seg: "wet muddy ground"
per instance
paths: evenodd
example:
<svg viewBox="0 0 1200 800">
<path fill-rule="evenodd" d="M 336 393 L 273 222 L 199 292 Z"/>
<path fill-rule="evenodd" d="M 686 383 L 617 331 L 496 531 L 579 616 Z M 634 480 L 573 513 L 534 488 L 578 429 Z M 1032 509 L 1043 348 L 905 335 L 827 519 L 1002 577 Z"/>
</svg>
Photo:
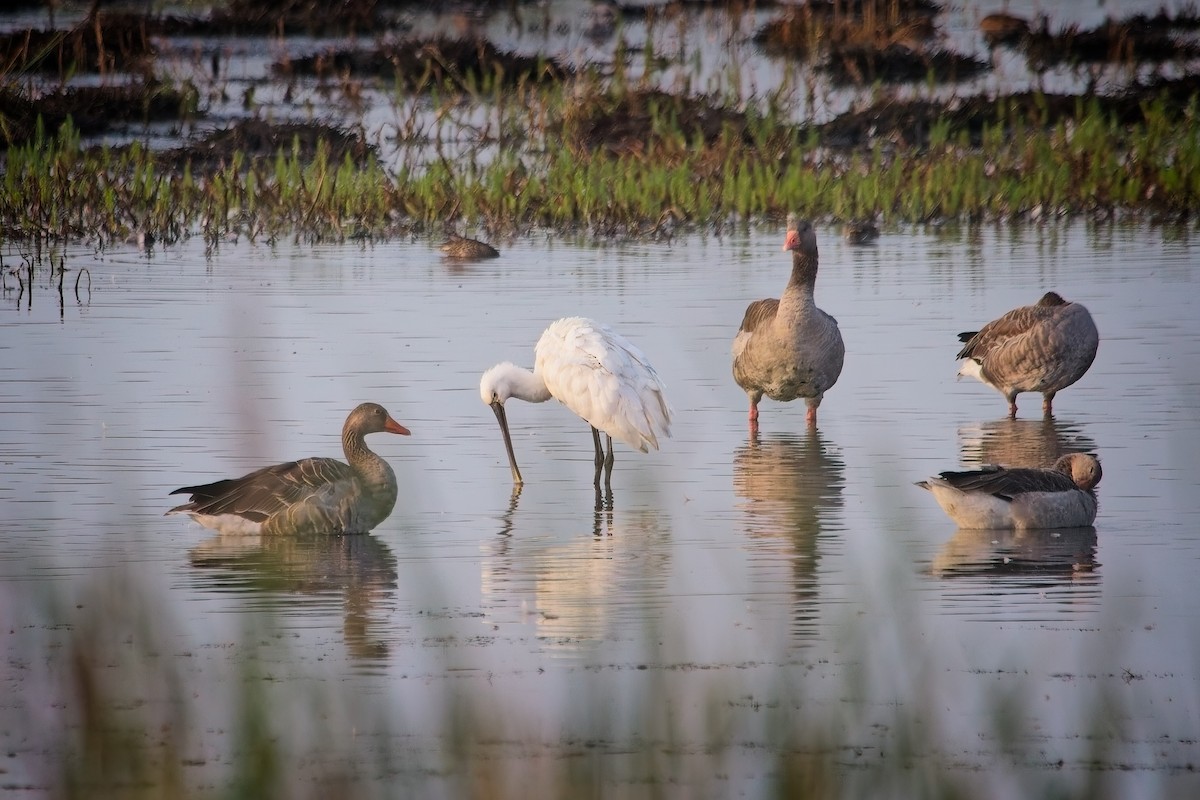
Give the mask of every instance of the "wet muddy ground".
<svg viewBox="0 0 1200 800">
<path fill-rule="evenodd" d="M 855 148 L 882 137 L 901 147 L 924 147 L 930 127 L 941 119 L 970 132 L 998 120 L 1001 105 L 1049 127 L 1074 117 L 1079 96 L 1094 96 L 1124 122 L 1136 119 L 1141 101 L 1165 91 L 1181 104 L 1196 95 L 1199 15 L 1191 7 L 1114 15 L 1087 27 L 1051 16 L 1000 14 L 970 4 L 955 17 L 931 2 L 820 4 L 667 3 L 646 5 L 464 3 L 439 16 L 414 3 L 307 3 L 240 0 L 184 14 L 116 4 L 62 6 L 54 16 L 33 4 L 14 21 L 0 17 L 0 103 L 3 143 L 9 146 L 31 140 L 39 114 L 51 132 L 70 115 L 86 137 L 135 133 L 138 125 L 167 124 L 181 139 L 163 155 L 165 163 L 202 169 L 238 149 L 252 156 L 270 156 L 303 125 L 302 148 L 320 136 L 358 156 L 378 142 L 355 115 L 339 111 L 368 82 L 396 95 L 461 94 L 465 103 L 480 102 L 479 87 L 561 84 L 621 68 L 620 53 L 634 66 L 643 58 L 641 86 L 604 107 L 584 108 L 585 130 L 576 146 L 628 151 L 662 133 L 641 109 L 651 99 L 671 109 L 685 135 L 711 141 L 723 127 L 739 128 L 744 109 L 724 104 L 717 93 L 682 92 L 654 75 L 678 69 L 694 57 L 687 37 L 719 22 L 777 68 L 806 74 L 810 93 L 821 85 L 852 98 L 845 111 L 826 118 L 800 115 L 783 134 L 798 141 L 813 135 L 822 147 Z M 299 80 L 322 84 L 330 107 L 310 120 L 280 120 L 270 104 L 252 105 L 273 81 L 284 89 L 278 101 L 282 112 Z M 1028 83 L 1075 75 L 1075 92 L 999 87 L 982 93 L 971 90 L 1003 61 L 1022 60 Z M 235 79 L 245 57 L 266 58 L 267 71 L 246 86 Z M 237 108 L 237 84 L 253 124 L 228 136 L 201 132 L 247 124 L 227 117 Z M 883 93 L 888 85 L 952 87 L 942 96 Z M 679 28 L 675 53 L 654 44 L 662 30 Z M 1097 85 L 1099 70 L 1117 70 L 1127 77 Z"/>
</svg>

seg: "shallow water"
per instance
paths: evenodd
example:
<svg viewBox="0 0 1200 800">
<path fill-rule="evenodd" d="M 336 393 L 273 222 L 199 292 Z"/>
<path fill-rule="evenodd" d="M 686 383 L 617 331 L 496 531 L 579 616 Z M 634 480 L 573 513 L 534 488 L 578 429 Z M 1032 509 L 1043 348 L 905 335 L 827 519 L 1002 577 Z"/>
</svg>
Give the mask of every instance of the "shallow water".
<svg viewBox="0 0 1200 800">
<path fill-rule="evenodd" d="M 28 727 L 30 718 L 61 722 L 58 648 L 117 584 L 165 634 L 159 664 L 180 672 L 198 707 L 186 772 L 201 783 L 224 773 L 234 746 L 225 728 L 248 662 L 259 663 L 274 719 L 308 756 L 298 777 L 375 753 L 396 759 L 362 777 L 454 796 L 460 775 L 442 759 L 462 697 L 497 731 L 480 749 L 511 777 L 528 768 L 551 772 L 559 747 L 580 748 L 603 763 L 601 785 L 638 786 L 657 752 L 678 785 L 761 793 L 779 764 L 769 731 L 781 719 L 834 719 L 845 766 L 879 763 L 904 737 L 892 717 L 909 713 L 928 742 L 925 753 L 996 796 L 1019 796 L 1022 776 L 1051 774 L 1064 761 L 1063 781 L 1086 780 L 1099 697 L 1107 698 L 1099 742 L 1117 785 L 1141 797 L 1193 786 L 1197 751 L 1200 531 L 1200 323 L 1195 314 L 1197 246 L 1186 229 L 1066 225 L 888 230 L 873 247 L 852 247 L 823 227 L 817 303 L 838 318 L 847 346 L 846 368 L 807 432 L 802 405 L 764 402 L 758 438 L 747 435 L 745 397 L 730 378 L 729 345 L 748 300 L 779 294 L 790 267 L 775 227 L 649 245 L 531 239 L 501 244 L 501 259 L 459 266 L 440 260 L 433 242 L 322 246 L 226 244 L 208 258 L 199 242 L 148 254 L 132 249 L 66 250 L 68 268 L 88 270 L 92 288 L 76 301 L 69 272 L 62 304 L 43 267 L 30 298 L 8 275 L 0 311 L 0 599 L 7 699 L 0 702 L 7 786 L 44 786 L 55 725 Z M 618 443 L 611 500 L 594 496 L 588 428 L 561 405 L 508 404 L 525 489 L 514 496 L 498 426 L 477 392 L 480 372 L 501 359 L 531 365 L 534 342 L 548 321 L 574 313 L 606 320 L 647 351 L 669 388 L 677 420 L 661 451 L 641 456 Z M 397 511 L 369 537 L 305 541 L 214 536 L 184 518 L 163 517 L 173 489 L 305 455 L 335 455 L 344 414 L 363 399 L 382 402 L 414 435 L 370 439 L 402 481 Z M 998 392 L 955 377 L 956 335 L 1052 289 L 1089 307 L 1102 333 L 1100 352 L 1088 375 L 1056 398 L 1054 420 L 1042 420 L 1039 397 L 1024 395 L 1014 422 Z M 1044 464 L 1069 451 L 1096 451 L 1105 465 L 1095 529 L 1023 535 L 958 532 L 915 481 L 941 470 L 989 462 Z M 1015 697 L 1035 736 L 1014 747 L 996 738 L 995 702 Z M 316 691 L 340 697 L 312 721 L 303 698 Z"/>
</svg>

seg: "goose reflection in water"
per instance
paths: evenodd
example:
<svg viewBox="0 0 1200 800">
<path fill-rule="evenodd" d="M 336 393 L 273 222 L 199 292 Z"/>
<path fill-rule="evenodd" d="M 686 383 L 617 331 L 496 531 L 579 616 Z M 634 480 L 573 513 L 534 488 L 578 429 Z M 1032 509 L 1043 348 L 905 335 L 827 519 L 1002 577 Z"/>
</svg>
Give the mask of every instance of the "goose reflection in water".
<svg viewBox="0 0 1200 800">
<path fill-rule="evenodd" d="M 1095 559 L 1097 542 L 1096 528 L 1089 526 L 1076 528 L 1009 530 L 958 529 L 934 557 L 929 571 L 936 577 L 949 578 L 964 576 L 995 576 L 1008 579 L 1015 585 L 1057 583 L 1098 584 Z"/>
<path fill-rule="evenodd" d="M 349 655 L 356 660 L 376 660 L 386 658 L 389 644 L 380 609 L 393 597 L 397 584 L 397 560 L 386 544 L 373 535 L 310 536 L 215 536 L 199 544 L 188 553 L 191 565 L 199 572 L 197 583 L 200 588 L 262 596 L 281 611 L 316 616 L 326 610 L 330 599 L 340 602 L 343 632 Z"/>
<path fill-rule="evenodd" d="M 507 511 L 502 515 L 500 534 L 485 544 L 481 567 L 482 607 L 488 622 L 500 629 L 507 625 L 533 623 L 539 644 L 561 650 L 580 650 L 625 636 L 635 636 L 640 627 L 654 620 L 654 611 L 649 605 L 666 584 L 669 576 L 671 535 L 663 516 L 656 510 L 614 511 L 609 506 L 595 509 L 591 536 L 581 533 L 561 538 L 562 518 L 537 514 L 519 519 L 519 492 L 514 492 Z"/>
<path fill-rule="evenodd" d="M 958 431 L 962 464 L 967 468 L 996 464 L 1012 467 L 1049 468 L 1062 456 L 1072 453 L 1094 453 L 1098 451 L 1095 440 L 1083 433 L 1080 425 L 1051 418 L 1029 419 L 1004 418 L 961 427 Z"/>
<path fill-rule="evenodd" d="M 818 607 L 817 569 L 820 557 L 819 543 L 843 504 L 844 463 L 825 442 L 818 429 L 810 428 L 802 434 L 778 434 L 762 439 L 755 434 L 734 454 L 733 481 L 751 552 L 751 570 L 758 573 L 756 583 L 766 585 L 779 581 L 778 565 L 787 562 L 792 569 L 787 579 L 793 596 L 793 633 L 810 635 L 815 629 Z"/>
</svg>

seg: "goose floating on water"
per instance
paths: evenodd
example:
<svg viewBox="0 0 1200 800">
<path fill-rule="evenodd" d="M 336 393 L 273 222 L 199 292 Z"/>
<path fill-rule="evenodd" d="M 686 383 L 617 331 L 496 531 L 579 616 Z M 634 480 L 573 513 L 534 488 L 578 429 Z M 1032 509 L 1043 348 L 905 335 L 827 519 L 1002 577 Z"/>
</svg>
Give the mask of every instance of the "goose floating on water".
<svg viewBox="0 0 1200 800">
<path fill-rule="evenodd" d="M 1030 529 L 1083 527 L 1093 525 L 1097 512 L 1097 500 L 1093 490 L 1102 477 L 1100 462 L 1090 454 L 1074 453 L 1060 457 L 1051 469 L 1011 468 L 991 465 L 975 470 L 943 472 L 915 485 L 930 491 L 945 513 L 963 529 Z"/>
<path fill-rule="evenodd" d="M 845 223 L 842 229 L 843 237 L 848 243 L 859 245 L 872 243 L 879 237 L 879 228 L 870 221 L 862 220 L 853 220 Z"/>
<path fill-rule="evenodd" d="M 390 465 L 366 446 L 364 435 L 380 432 L 409 435 L 410 431 L 395 421 L 381 405 L 363 402 L 350 413 L 343 426 L 342 443 L 348 464 L 332 458 L 309 458 L 263 468 L 241 477 L 177 489 L 170 494 L 190 494 L 190 501 L 165 513 L 186 513 L 203 526 L 225 533 L 268 534 L 353 534 L 369 532 L 389 516 L 395 504 L 398 491 L 396 477 Z"/>
<path fill-rule="evenodd" d="M 494 258 L 499 257 L 500 252 L 490 245 L 484 242 L 450 233 L 440 248 L 447 258 L 470 260 Z"/>
</svg>

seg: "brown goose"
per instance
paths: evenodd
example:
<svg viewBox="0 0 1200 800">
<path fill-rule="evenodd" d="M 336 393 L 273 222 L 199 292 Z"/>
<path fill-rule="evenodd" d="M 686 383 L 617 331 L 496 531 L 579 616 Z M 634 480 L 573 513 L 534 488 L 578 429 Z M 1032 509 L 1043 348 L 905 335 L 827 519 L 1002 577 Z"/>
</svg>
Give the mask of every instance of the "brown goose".
<svg viewBox="0 0 1200 800">
<path fill-rule="evenodd" d="M 500 253 L 492 246 L 484 242 L 450 233 L 440 248 L 447 258 L 470 260 L 493 258 L 499 257 Z"/>
<path fill-rule="evenodd" d="M 1050 417 L 1055 394 L 1079 380 L 1092 364 L 1098 349 L 1099 335 L 1091 316 L 1083 305 L 1066 301 L 1055 292 L 1048 292 L 1034 305 L 1017 308 L 990 322 L 978 331 L 959 333 L 959 340 L 966 343 L 956 357 L 966 360 L 958 372 L 960 376 L 974 377 L 1001 392 L 1008 400 L 1010 417 L 1016 417 L 1016 396 L 1023 392 L 1040 392 L 1044 395 L 1043 414 Z"/>
<path fill-rule="evenodd" d="M 873 242 L 879 237 L 879 228 L 871 222 L 864 220 L 853 220 L 845 223 L 842 229 L 843 237 L 849 244 L 868 244 Z"/>
<path fill-rule="evenodd" d="M 1090 454 L 1074 453 L 1061 457 L 1052 469 L 1010 468 L 991 465 L 976 470 L 944 472 L 917 485 L 932 492 L 939 505 L 962 529 L 1023 529 L 1084 527 L 1093 524 L 1097 511 L 1097 501 L 1093 490 L 1102 477 L 1100 462 Z"/>
<path fill-rule="evenodd" d="M 165 513 L 186 513 L 203 526 L 226 533 L 299 534 L 351 534 L 368 532 L 389 516 L 397 499 L 397 481 L 390 465 L 366 446 L 364 435 L 384 431 L 408 436 L 410 431 L 395 421 L 381 405 L 363 402 L 348 415 L 342 431 L 342 442 L 348 464 L 331 458 L 309 458 L 259 469 L 239 478 L 177 489 L 170 494 L 191 494 L 190 501 Z"/>
<path fill-rule="evenodd" d="M 843 367 L 844 345 L 836 320 L 814 304 L 814 291 L 818 268 L 818 253 L 815 232 L 810 222 L 798 220 L 791 214 L 783 250 L 793 252 L 793 265 L 790 279 L 780 299 L 757 300 L 749 304 L 732 348 L 734 378 L 750 397 L 749 419 L 751 431 L 757 430 L 758 404 L 763 395 L 782 403 L 804 397 L 807 408 L 806 423 L 811 426 L 816 425 L 816 414 L 824 394 L 837 380 Z"/>
<path fill-rule="evenodd" d="M 1004 12 L 996 12 L 982 18 L 979 23 L 979 28 L 984 38 L 990 46 L 1016 43 L 1029 34 L 1031 30 L 1028 21 L 1020 17 Z"/>
</svg>

